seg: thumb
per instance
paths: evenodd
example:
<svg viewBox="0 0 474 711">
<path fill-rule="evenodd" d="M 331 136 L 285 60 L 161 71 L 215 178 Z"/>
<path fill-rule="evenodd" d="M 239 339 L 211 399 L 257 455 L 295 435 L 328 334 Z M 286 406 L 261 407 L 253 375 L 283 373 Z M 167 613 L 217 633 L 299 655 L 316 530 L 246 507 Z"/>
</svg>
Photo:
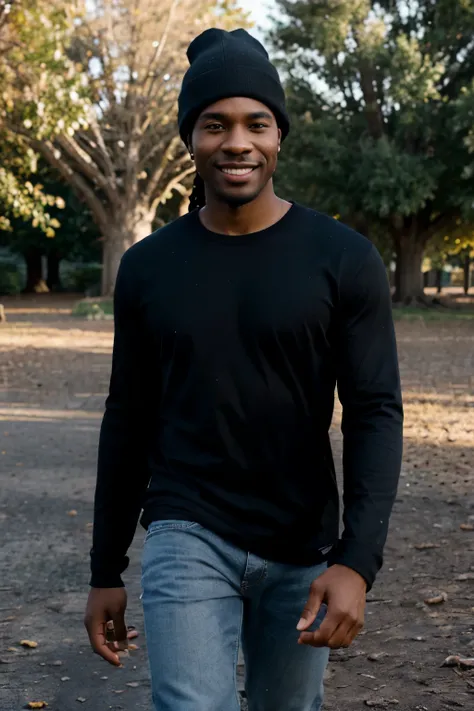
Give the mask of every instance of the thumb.
<svg viewBox="0 0 474 711">
<path fill-rule="evenodd" d="M 301 618 L 297 626 L 297 631 L 303 631 L 308 629 L 315 620 L 323 601 L 324 595 L 324 591 L 317 581 L 314 581 L 311 586 L 308 600 L 301 614 Z"/>
</svg>

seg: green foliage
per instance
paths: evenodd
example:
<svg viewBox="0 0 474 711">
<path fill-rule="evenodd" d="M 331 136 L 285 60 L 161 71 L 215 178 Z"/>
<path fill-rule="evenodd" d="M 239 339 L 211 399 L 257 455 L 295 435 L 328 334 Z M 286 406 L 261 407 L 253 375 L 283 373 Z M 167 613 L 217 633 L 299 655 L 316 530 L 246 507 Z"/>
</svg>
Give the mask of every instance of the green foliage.
<svg viewBox="0 0 474 711">
<path fill-rule="evenodd" d="M 21 273 L 16 265 L 8 262 L 0 262 L 0 295 L 15 295 L 21 293 L 23 282 Z"/>
<path fill-rule="evenodd" d="M 69 291 L 77 293 L 85 293 L 91 289 L 95 288 L 100 285 L 102 272 L 102 268 L 100 264 L 89 264 L 71 269 L 63 278 L 62 282 L 64 287 Z"/>
<path fill-rule="evenodd" d="M 31 215 L 27 213 L 18 215 L 12 209 L 6 212 L 9 222 L 9 230 L 0 233 L 0 246 L 6 246 L 14 253 L 23 255 L 31 248 L 39 249 L 43 255 L 54 253 L 61 259 L 67 259 L 71 261 L 85 261 L 100 260 L 101 250 L 98 231 L 86 206 L 81 203 L 70 187 L 60 180 L 44 159 L 39 158 L 35 167 L 35 174 L 30 176 L 30 182 L 33 191 L 37 191 L 39 185 L 42 190 L 55 195 L 53 206 L 49 207 L 48 218 L 54 227 L 53 231 L 45 230 L 35 217 L 36 207 Z"/>
<path fill-rule="evenodd" d="M 79 318 L 85 318 L 88 320 L 109 320 L 113 319 L 113 301 L 105 299 L 84 299 L 76 304 L 71 314 Z"/>
<path fill-rule="evenodd" d="M 441 231 L 444 236 L 460 226 L 467 234 L 474 225 L 473 181 L 474 163 L 474 0 L 388 0 L 374 3 L 370 0 L 276 0 L 284 15 L 270 35 L 288 85 L 289 104 L 293 119 L 292 130 L 282 152 L 280 185 L 294 198 L 331 214 L 339 213 L 342 219 L 369 234 L 385 235 L 387 249 L 399 245 L 402 237 L 424 245 Z"/>
<path fill-rule="evenodd" d="M 67 57 L 65 49 L 73 31 L 73 3 L 60 0 L 52 4 L 46 0 L 23 0 L 15 3 L 0 3 L 0 140 L 0 230 L 10 230 L 12 218 L 28 219 L 48 237 L 53 237 L 59 224 L 48 208 L 53 206 L 61 207 L 61 200 L 45 192 L 39 182 L 32 179 L 36 172 L 37 152 L 33 149 L 34 141 L 62 130 L 71 131 L 85 122 L 84 107 L 86 103 L 87 87 L 80 69 Z"/>
<path fill-rule="evenodd" d="M 474 311 L 470 310 L 458 310 L 442 308 L 440 309 L 435 308 L 423 309 L 398 307 L 393 309 L 393 316 L 395 321 L 456 321 L 474 321 Z"/>
</svg>

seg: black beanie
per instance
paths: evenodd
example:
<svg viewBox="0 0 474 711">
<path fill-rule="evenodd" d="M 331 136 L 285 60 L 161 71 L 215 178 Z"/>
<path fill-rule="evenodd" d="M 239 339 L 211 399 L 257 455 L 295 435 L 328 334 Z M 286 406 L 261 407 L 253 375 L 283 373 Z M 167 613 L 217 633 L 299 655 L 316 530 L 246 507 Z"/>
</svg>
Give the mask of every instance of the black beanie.
<svg viewBox="0 0 474 711">
<path fill-rule="evenodd" d="M 178 120 L 180 135 L 186 144 L 199 114 L 208 106 L 222 99 L 239 96 L 255 99 L 269 107 L 274 114 L 284 140 L 289 130 L 289 120 L 286 108 L 284 91 L 277 70 L 270 62 L 266 51 L 260 42 L 243 29 L 229 32 L 214 28 L 207 30 L 193 40 L 187 51 L 190 66 L 184 77 L 178 103 L 179 107 Z"/>
</svg>

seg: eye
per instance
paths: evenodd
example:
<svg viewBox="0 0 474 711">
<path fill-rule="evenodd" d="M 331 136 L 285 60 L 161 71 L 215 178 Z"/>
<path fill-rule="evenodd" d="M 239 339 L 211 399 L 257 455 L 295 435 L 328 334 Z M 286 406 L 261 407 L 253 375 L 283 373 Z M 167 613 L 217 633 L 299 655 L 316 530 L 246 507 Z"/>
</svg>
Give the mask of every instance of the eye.
<svg viewBox="0 0 474 711">
<path fill-rule="evenodd" d="M 206 130 L 214 131 L 218 131 L 224 128 L 224 127 L 222 124 L 215 122 L 205 126 Z"/>
<path fill-rule="evenodd" d="M 250 129 L 253 130 L 262 130 L 269 127 L 268 126 L 268 125 L 264 123 L 255 123 L 250 125 Z"/>
</svg>

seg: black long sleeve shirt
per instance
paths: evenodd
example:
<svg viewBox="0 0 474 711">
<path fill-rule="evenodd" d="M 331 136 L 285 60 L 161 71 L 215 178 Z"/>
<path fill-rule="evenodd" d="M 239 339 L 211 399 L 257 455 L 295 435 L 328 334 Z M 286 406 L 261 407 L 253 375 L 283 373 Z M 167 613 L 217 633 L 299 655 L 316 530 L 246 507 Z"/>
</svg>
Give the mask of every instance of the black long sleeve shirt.
<svg viewBox="0 0 474 711">
<path fill-rule="evenodd" d="M 119 586 L 142 507 L 144 527 L 154 520 L 183 519 L 200 523 L 243 549 L 271 560 L 307 566 L 325 560 L 346 565 L 361 573 L 370 589 L 380 565 L 401 465 L 403 415 L 389 288 L 383 262 L 371 242 L 332 218 L 295 204 L 277 224 L 256 233 L 234 237 L 207 231 L 195 211 L 161 229 L 129 249 L 122 259 L 115 290 L 115 335 L 111 381 L 100 438 L 90 585 L 97 587 Z M 343 409 L 344 531 L 339 538 L 338 492 L 328 431 L 332 420 L 336 383 Z"/>
</svg>

